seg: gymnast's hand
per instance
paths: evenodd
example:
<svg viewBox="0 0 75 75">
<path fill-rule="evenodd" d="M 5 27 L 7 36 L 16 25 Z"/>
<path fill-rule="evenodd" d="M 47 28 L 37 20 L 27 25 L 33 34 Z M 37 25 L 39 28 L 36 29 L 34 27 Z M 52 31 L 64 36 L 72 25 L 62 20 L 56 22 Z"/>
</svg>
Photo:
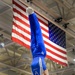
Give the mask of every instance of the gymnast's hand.
<svg viewBox="0 0 75 75">
<path fill-rule="evenodd" d="M 29 8 L 26 8 L 26 13 L 29 15 L 34 13 L 34 11 L 31 7 L 27 7 Z"/>
</svg>

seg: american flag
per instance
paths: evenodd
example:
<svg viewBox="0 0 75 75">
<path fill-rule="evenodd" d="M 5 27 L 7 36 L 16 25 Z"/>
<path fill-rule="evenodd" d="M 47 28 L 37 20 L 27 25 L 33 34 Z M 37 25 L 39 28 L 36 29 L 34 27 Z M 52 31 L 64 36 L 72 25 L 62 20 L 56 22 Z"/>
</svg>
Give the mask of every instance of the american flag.
<svg viewBox="0 0 75 75">
<path fill-rule="evenodd" d="M 12 40 L 17 43 L 29 49 L 30 49 L 30 40 L 31 36 L 30 31 L 30 27 L 28 19 L 26 12 L 26 6 L 23 4 L 18 0 L 13 0 L 13 20 L 12 35 Z M 49 33 L 48 20 L 41 16 L 40 14 L 36 13 L 38 17 L 38 21 L 39 20 L 42 32 L 45 45 L 47 52 L 47 56 L 45 56 L 53 61 L 65 66 L 67 65 L 67 60 L 66 49 L 56 44 L 50 40 L 51 38 L 49 40 Z"/>
</svg>

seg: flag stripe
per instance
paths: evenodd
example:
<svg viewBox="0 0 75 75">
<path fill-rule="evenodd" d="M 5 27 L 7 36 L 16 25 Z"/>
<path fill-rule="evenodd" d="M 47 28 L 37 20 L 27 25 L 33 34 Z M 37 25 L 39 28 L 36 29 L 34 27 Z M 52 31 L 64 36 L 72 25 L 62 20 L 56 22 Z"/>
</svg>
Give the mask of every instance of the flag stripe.
<svg viewBox="0 0 75 75">
<path fill-rule="evenodd" d="M 16 22 L 16 20 L 24 25 L 23 27 L 24 27 L 25 30 L 25 25 L 28 29 L 30 27 L 29 24 L 24 21 L 18 17 L 14 16 L 15 20 Z M 21 25 L 20 26 L 21 28 Z"/>
<path fill-rule="evenodd" d="M 20 37 L 23 36 L 23 38 L 28 40 L 29 41 L 31 40 L 26 36 L 28 35 L 24 35 L 17 31 L 13 29 L 12 32 L 13 30 L 13 34 L 14 33 L 20 36 Z"/>
<path fill-rule="evenodd" d="M 47 42 L 50 40 L 47 40 L 44 38 L 46 41 L 44 42 L 48 45 L 50 46 L 48 47 L 51 47 L 60 52 L 64 54 L 66 54 L 66 52 L 56 47 L 51 44 L 49 43 L 51 42 Z"/>
<path fill-rule="evenodd" d="M 18 9 L 13 8 L 13 11 L 18 13 L 19 14 L 24 18 L 28 20 L 28 18 L 23 14 L 24 12 L 16 10 Z"/>
<path fill-rule="evenodd" d="M 23 38 L 17 34 L 16 33 L 12 33 L 12 36 L 15 38 L 20 40 L 25 43 L 27 43 L 30 47 L 30 42 L 27 40 Z M 17 38 L 17 37 L 18 37 L 19 38 Z"/>
<path fill-rule="evenodd" d="M 14 0 L 16 1 L 13 0 L 13 4 L 17 6 L 21 9 L 26 12 L 26 6 L 19 2 L 20 1 Z"/>
<path fill-rule="evenodd" d="M 48 20 L 43 17 L 35 11 L 37 16 L 39 17 L 39 19 L 38 17 L 39 21 L 43 22 L 43 24 L 44 22 L 47 27 L 48 25 Z"/>
<path fill-rule="evenodd" d="M 49 46 L 50 45 L 45 44 L 45 45 L 47 49 L 47 51 L 52 52 L 58 54 L 58 56 L 61 56 L 66 57 L 66 55 L 56 50 Z M 59 55 L 59 53 L 60 53 L 60 54 Z"/>
<path fill-rule="evenodd" d="M 54 55 L 66 60 L 67 58 L 63 56 L 59 55 L 58 54 L 54 52 L 49 49 L 47 49 L 47 51 Z M 60 52 L 60 54 L 61 54 L 61 53 Z"/>
<path fill-rule="evenodd" d="M 14 41 L 15 41 L 21 45 L 29 49 L 30 49 L 30 46 L 19 39 L 18 39 L 14 37 L 13 38 L 14 35 L 12 33 L 12 39 Z"/>
<path fill-rule="evenodd" d="M 59 64 L 61 64 L 65 66 L 67 66 L 67 63 L 63 62 L 62 63 L 60 59 L 60 61 L 55 58 L 51 57 L 53 56 L 47 55 L 47 59 L 48 58 L 55 61 Z"/>
<path fill-rule="evenodd" d="M 13 23 L 12 36 L 12 40 L 22 45 L 23 46 L 28 47 L 26 48 L 30 48 L 30 37 L 31 39 L 30 32 L 30 27 L 27 15 L 25 12 L 26 12 L 26 6 L 25 6 L 17 0 L 14 0 L 13 7 Z M 66 49 L 63 48 L 57 45 L 51 41 L 49 40 L 49 36 L 48 31 L 49 33 L 48 27 L 48 23 L 47 19 L 46 19 L 37 13 L 38 19 L 40 23 L 42 31 L 44 41 L 47 52 L 47 58 L 48 58 L 54 61 L 66 66 L 67 64 L 67 60 Z"/>
<path fill-rule="evenodd" d="M 67 61 L 63 59 L 47 51 L 47 55 L 49 55 L 53 58 L 58 60 L 62 62 L 66 62 Z"/>
<path fill-rule="evenodd" d="M 24 28 L 23 28 L 19 25 L 18 25 L 14 22 L 13 21 L 13 25 L 18 28 L 27 33 L 28 34 L 30 34 L 30 32 Z"/>
<path fill-rule="evenodd" d="M 30 42 L 27 40 L 23 38 L 15 33 L 12 33 L 12 36 L 15 38 L 21 41 L 22 43 L 23 41 L 25 45 L 26 44 L 30 46 Z M 17 38 L 17 37 L 18 37 L 19 38 Z"/>
</svg>

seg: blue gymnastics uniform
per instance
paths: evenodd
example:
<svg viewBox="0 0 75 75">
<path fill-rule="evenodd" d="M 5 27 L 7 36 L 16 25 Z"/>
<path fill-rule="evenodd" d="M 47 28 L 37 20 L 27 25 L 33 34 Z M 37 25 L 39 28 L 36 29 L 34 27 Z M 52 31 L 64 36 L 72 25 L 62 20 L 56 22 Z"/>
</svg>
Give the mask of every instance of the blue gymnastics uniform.
<svg viewBox="0 0 75 75">
<path fill-rule="evenodd" d="M 32 58 L 31 68 L 33 75 L 41 75 L 44 70 L 46 70 L 46 64 L 44 59 L 46 56 L 46 50 L 43 39 L 41 30 L 40 25 L 38 21 L 37 17 L 35 13 L 33 13 L 29 15 L 29 19 L 31 32 L 31 51 L 33 59 Z"/>
</svg>

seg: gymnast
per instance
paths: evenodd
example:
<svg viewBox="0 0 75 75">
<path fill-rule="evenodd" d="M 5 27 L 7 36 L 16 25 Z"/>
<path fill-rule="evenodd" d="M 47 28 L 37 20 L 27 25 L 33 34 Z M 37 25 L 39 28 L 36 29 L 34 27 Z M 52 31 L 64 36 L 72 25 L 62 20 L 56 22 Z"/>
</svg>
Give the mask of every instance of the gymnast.
<svg viewBox="0 0 75 75">
<path fill-rule="evenodd" d="M 33 57 L 31 64 L 31 70 L 33 75 L 49 75 L 48 70 L 46 66 L 45 58 L 46 56 L 46 50 L 43 39 L 41 30 L 40 25 L 37 18 L 36 13 L 34 12 L 32 8 L 28 7 L 26 10 L 27 14 L 28 14 L 30 26 L 31 34 L 31 47 L 32 59 Z"/>
</svg>

